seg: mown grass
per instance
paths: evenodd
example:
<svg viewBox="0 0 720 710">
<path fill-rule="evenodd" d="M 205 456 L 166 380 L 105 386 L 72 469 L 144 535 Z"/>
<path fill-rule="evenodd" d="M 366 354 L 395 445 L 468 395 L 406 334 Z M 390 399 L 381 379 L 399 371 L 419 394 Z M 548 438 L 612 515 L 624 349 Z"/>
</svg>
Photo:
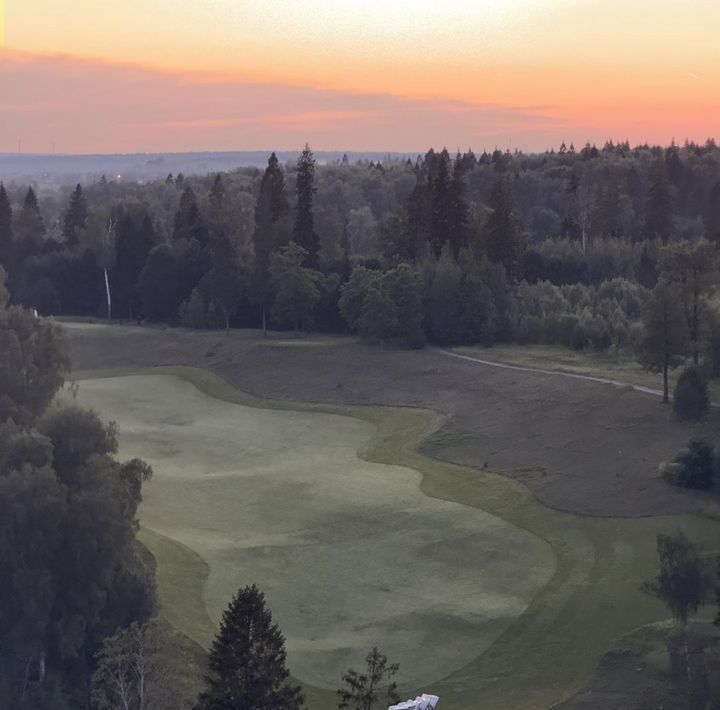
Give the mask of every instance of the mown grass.
<svg viewBox="0 0 720 710">
<path fill-rule="evenodd" d="M 468 505 L 493 514 L 540 537 L 551 545 L 557 558 L 556 574 L 525 611 L 486 652 L 430 688 L 402 689 L 410 693 L 423 690 L 441 695 L 444 706 L 455 709 L 520 710 L 547 708 L 578 692 L 591 676 L 601 657 L 619 638 L 639 627 L 667 618 L 665 608 L 640 590 L 640 585 L 656 571 L 655 542 L 657 534 L 681 528 L 709 552 L 720 552 L 720 523 L 701 514 L 636 519 L 586 518 L 555 511 L 540 504 L 523 485 L 500 475 L 443 462 L 423 455 L 417 447 L 443 424 L 443 417 L 435 412 L 419 409 L 290 404 L 258 399 L 241 392 L 207 370 L 175 367 L 149 370 L 181 376 L 210 396 L 252 407 L 335 413 L 359 418 L 375 425 L 375 436 L 360 455 L 370 461 L 412 467 L 422 474 L 421 490 L 429 496 Z M 159 586 L 165 614 L 200 615 L 203 567 L 160 544 L 156 545 L 159 574 L 166 579 Z M 334 694 L 307 687 L 309 707 L 321 710 L 334 707 Z M 137 370 L 78 372 L 75 377 L 139 374 Z M 518 446 L 522 446 L 522 433 L 518 432 Z"/>
</svg>

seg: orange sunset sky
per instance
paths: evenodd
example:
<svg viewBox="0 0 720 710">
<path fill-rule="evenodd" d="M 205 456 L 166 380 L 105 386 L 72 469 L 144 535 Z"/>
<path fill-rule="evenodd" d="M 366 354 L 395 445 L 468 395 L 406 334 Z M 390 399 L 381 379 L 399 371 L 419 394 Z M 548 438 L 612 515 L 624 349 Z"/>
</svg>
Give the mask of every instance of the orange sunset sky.
<svg viewBox="0 0 720 710">
<path fill-rule="evenodd" d="M 420 151 L 432 146 L 542 150 L 565 141 L 602 143 L 607 139 L 665 143 L 716 136 L 720 105 L 720 0 L 216 0 L 5 0 L 4 45 L 0 52 L 0 152 L 49 152 L 80 153 L 163 151 L 296 149 L 307 141 L 317 150 L 379 150 Z"/>
</svg>

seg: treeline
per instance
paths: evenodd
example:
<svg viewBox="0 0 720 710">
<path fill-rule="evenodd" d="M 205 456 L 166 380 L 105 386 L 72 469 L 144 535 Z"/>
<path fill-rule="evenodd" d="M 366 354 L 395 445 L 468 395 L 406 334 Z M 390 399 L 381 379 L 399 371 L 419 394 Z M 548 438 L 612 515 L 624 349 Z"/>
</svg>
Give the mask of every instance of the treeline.
<svg viewBox="0 0 720 710">
<path fill-rule="evenodd" d="M 414 160 L 317 166 L 308 146 L 295 165 L 281 166 L 273 153 L 264 172 L 249 168 L 221 175 L 189 178 L 180 175 L 145 184 L 103 180 L 93 185 L 39 195 L 26 186 L 0 187 L 0 261 L 9 273 L 12 300 L 47 314 L 100 316 L 155 321 L 198 328 L 241 326 L 357 331 L 369 340 L 421 346 L 427 339 L 446 344 L 506 341 L 559 343 L 578 348 L 622 347 L 633 341 L 645 292 L 657 283 L 661 247 L 674 242 L 720 241 L 720 150 L 710 142 L 665 148 L 607 143 L 603 148 L 563 146 L 538 156 L 497 151 L 480 155 L 431 150 Z"/>
</svg>

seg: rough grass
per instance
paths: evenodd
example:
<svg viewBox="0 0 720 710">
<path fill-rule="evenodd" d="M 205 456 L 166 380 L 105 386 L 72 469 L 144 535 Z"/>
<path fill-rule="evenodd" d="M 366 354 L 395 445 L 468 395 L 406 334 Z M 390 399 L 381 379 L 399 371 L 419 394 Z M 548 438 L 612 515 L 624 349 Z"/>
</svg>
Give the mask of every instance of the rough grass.
<svg viewBox="0 0 720 710">
<path fill-rule="evenodd" d="M 360 453 L 365 460 L 412 468 L 421 473 L 420 491 L 435 499 L 458 502 L 496 516 L 539 537 L 552 546 L 556 559 L 556 573 L 521 616 L 514 620 L 487 650 L 479 646 L 473 659 L 436 682 L 401 689 L 405 695 L 421 690 L 438 693 L 448 707 L 501 709 L 546 708 L 571 696 L 586 684 L 599 660 L 615 640 L 637 627 L 666 618 L 666 613 L 659 603 L 641 592 L 640 586 L 655 570 L 655 535 L 680 527 L 712 553 L 718 551 L 720 524 L 701 514 L 635 519 L 587 518 L 554 511 L 538 503 L 525 486 L 508 478 L 428 458 L 417 451 L 418 444 L 442 424 L 442 417 L 427 410 L 290 405 L 256 400 L 246 396 L 209 372 L 188 368 L 174 368 L 169 372 L 183 377 L 205 393 L 222 400 L 271 409 L 285 409 L 346 414 L 376 426 Z M 185 580 L 172 598 L 162 591 L 164 607 L 173 606 L 179 618 L 195 615 L 202 602 L 197 596 L 203 573 L 202 565 L 183 563 L 173 556 L 180 569 L 165 577 Z M 332 694 L 310 690 L 311 708 L 333 707 Z M 458 568 L 479 564 L 464 551 L 457 559 Z M 442 659 L 430 643 L 427 656 L 440 667 Z M 162 578 L 163 554 L 159 554 L 159 573 Z M 321 595 L 326 579 L 316 585 Z"/>
<path fill-rule="evenodd" d="M 559 372 L 591 376 L 615 380 L 631 385 L 636 385 L 662 390 L 662 375 L 651 373 L 643 369 L 630 353 L 613 353 L 585 351 L 575 351 L 564 347 L 548 345 L 496 345 L 490 348 L 485 348 L 478 346 L 465 346 L 454 348 L 455 352 L 479 357 L 490 361 Z M 708 384 L 711 398 L 720 401 L 720 380 L 711 380 Z M 679 367 L 669 372 L 670 393 L 672 393 L 679 375 L 683 368 Z"/>
</svg>

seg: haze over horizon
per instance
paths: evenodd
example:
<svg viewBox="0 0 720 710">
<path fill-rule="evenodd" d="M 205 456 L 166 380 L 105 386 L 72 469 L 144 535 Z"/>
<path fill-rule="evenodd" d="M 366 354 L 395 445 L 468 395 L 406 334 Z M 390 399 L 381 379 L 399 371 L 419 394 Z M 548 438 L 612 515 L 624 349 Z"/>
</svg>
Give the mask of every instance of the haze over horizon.
<svg viewBox="0 0 720 710">
<path fill-rule="evenodd" d="M 57 153 L 107 153 L 252 150 L 296 150 L 307 141 L 317 150 L 421 152 L 431 146 L 541 150 L 561 144 L 622 140 L 668 144 L 672 139 L 702 141 L 715 134 L 720 97 L 720 46 L 714 37 L 720 24 L 720 2 L 690 0 L 681 7 L 669 1 L 565 0 L 447 0 L 441 8 L 429 0 L 311 0 L 307 2 L 208 0 L 158 0 L 151 5 L 134 0 L 62 5 L 52 0 L 5 0 L 5 45 L 0 51 L 0 88 L 3 98 L 0 152 Z"/>
</svg>

